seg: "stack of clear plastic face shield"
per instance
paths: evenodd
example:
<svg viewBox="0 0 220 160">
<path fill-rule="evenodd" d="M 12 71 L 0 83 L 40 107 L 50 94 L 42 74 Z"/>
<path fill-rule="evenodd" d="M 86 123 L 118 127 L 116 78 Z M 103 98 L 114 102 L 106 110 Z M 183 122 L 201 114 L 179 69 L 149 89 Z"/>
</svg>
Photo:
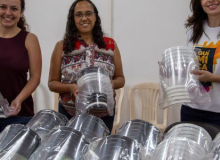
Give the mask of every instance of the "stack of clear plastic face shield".
<svg viewBox="0 0 220 160">
<path fill-rule="evenodd" d="M 87 152 L 89 145 L 89 143 L 85 137 L 82 133 L 73 129 L 69 127 L 60 127 L 57 129 L 53 129 L 51 133 L 45 139 L 41 144 L 30 157 L 29 160 L 83 160 L 83 155 Z"/>
<path fill-rule="evenodd" d="M 91 160 L 95 159 L 102 160 L 140 160 L 140 149 L 138 145 L 135 140 L 133 140 L 130 138 L 124 136 L 118 135 L 110 135 L 92 144 L 93 145 L 84 157 L 85 157 L 85 160 Z"/>
<path fill-rule="evenodd" d="M 218 133 L 213 141 L 212 146 L 212 148 L 210 156 L 214 157 L 213 158 L 212 160 L 220 160 L 220 133 Z"/>
<path fill-rule="evenodd" d="M 151 159 L 154 160 L 209 160 L 207 159 L 206 158 L 206 154 L 203 148 L 199 145 L 193 141 L 189 139 L 181 137 L 171 137 L 173 138 L 166 139 L 159 144 L 156 149 Z"/>
<path fill-rule="evenodd" d="M 29 128 L 23 125 L 19 124 L 12 124 L 14 125 L 9 125 L 1 132 L 0 137 L 0 159 L 3 160 L 27 160 L 40 143 L 41 140 L 39 136 L 33 131 Z"/>
<path fill-rule="evenodd" d="M 177 46 L 178 47 L 167 48 L 162 56 L 162 60 L 160 64 L 160 97 L 159 104 L 161 108 L 165 108 L 171 105 L 177 104 L 188 103 L 203 103 L 210 102 L 210 98 L 206 91 L 199 81 L 198 80 L 196 76 L 191 73 L 191 71 L 195 70 L 199 70 L 198 60 L 196 54 L 196 52 L 194 52 L 193 48 L 189 47 Z"/>
<path fill-rule="evenodd" d="M 113 115 L 114 102 L 113 93 L 113 89 L 111 83 L 111 81 L 108 74 L 104 69 L 97 67 L 89 67 L 79 72 L 77 84 L 79 88 L 79 90 L 78 94 L 76 98 L 76 109 L 80 114 L 87 113 L 90 109 L 107 110 L 109 114 L 109 115 Z"/>
<path fill-rule="evenodd" d="M 160 136 L 160 132 L 159 129 L 154 126 L 150 123 L 142 120 L 133 120 L 127 122 L 120 127 L 116 134 L 128 137 L 136 141 L 143 146 L 145 150 L 144 153 L 145 155 L 143 156 L 147 159 L 150 159 L 159 141 Z"/>
<path fill-rule="evenodd" d="M 161 143 L 157 148 L 154 154 L 153 159 L 157 160 L 174 159 L 181 159 L 186 160 L 190 159 L 207 160 L 207 156 L 211 149 L 212 140 L 211 137 L 207 131 L 201 127 L 198 126 L 193 124 L 183 123 L 185 124 L 179 124 L 173 127 L 164 135 L 164 139 Z M 160 153 L 160 156 L 156 155 Z M 162 157 L 165 159 L 160 159 Z"/>
<path fill-rule="evenodd" d="M 87 139 L 91 142 L 95 141 L 97 139 L 102 138 L 106 136 L 110 133 L 108 128 L 107 128 L 105 124 L 100 118 L 90 115 L 86 114 L 82 114 L 74 117 L 68 122 L 66 126 L 70 127 L 78 131 L 79 131 L 84 134 Z"/>
<path fill-rule="evenodd" d="M 38 134 L 41 138 L 42 140 L 53 128 L 61 126 L 65 126 L 68 120 L 66 116 L 62 114 L 52 110 L 47 109 L 39 111 L 31 120 L 30 120 L 26 126 L 30 128 Z"/>
</svg>

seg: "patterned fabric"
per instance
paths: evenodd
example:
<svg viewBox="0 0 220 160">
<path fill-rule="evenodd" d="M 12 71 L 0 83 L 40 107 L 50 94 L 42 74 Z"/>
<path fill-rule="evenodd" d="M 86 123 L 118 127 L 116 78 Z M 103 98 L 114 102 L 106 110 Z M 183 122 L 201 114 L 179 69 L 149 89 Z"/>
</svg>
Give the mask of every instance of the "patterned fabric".
<svg viewBox="0 0 220 160">
<path fill-rule="evenodd" d="M 113 78 L 115 69 L 113 57 L 114 56 L 115 44 L 114 40 L 110 38 L 104 36 L 104 40 L 106 44 L 106 49 L 100 48 L 95 44 L 88 46 L 84 45 L 82 41 L 78 40 L 75 45 L 75 50 L 68 54 L 63 53 L 62 57 L 61 66 L 61 82 L 63 83 L 72 84 L 77 82 L 77 76 L 79 72 L 80 71 L 86 68 L 93 66 L 99 67 L 105 69 L 109 75 L 111 79 Z M 69 93 L 61 93 L 59 99 L 62 104 L 72 116 L 75 116 L 75 96 L 71 93 L 67 92 Z M 93 110 L 92 109 L 91 114 L 101 117 L 108 115 L 107 111 L 100 113 L 99 114 L 97 110 Z"/>
</svg>

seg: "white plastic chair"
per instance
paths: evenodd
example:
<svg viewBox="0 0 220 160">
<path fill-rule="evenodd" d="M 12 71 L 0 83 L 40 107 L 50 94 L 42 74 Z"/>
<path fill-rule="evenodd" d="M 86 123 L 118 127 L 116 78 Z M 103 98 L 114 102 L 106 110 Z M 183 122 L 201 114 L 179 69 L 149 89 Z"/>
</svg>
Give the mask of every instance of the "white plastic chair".
<svg viewBox="0 0 220 160">
<path fill-rule="evenodd" d="M 120 128 L 119 127 L 121 114 L 122 103 L 124 95 L 124 88 L 119 88 L 121 89 L 116 90 L 116 101 L 115 116 L 113 126 L 111 133 L 111 134 L 115 134 L 116 133 L 116 129 Z"/>
<path fill-rule="evenodd" d="M 149 122 L 156 126 L 156 127 L 162 131 L 164 131 L 167 126 L 167 116 L 168 112 L 167 109 L 163 110 L 159 108 L 158 107 L 159 90 L 159 86 L 158 83 L 151 82 L 147 82 L 145 83 L 137 84 L 129 89 L 130 109 L 130 120 L 131 120 L 135 119 L 134 115 L 135 111 L 137 112 L 139 111 L 135 110 L 135 105 L 137 108 L 137 101 L 141 106 L 141 119 Z M 159 123 L 159 119 L 157 118 L 161 118 L 158 115 L 159 111 L 161 112 L 162 110 L 163 114 L 163 122 L 161 123 Z M 138 101 L 137 99 L 135 98 L 138 98 Z"/>
</svg>

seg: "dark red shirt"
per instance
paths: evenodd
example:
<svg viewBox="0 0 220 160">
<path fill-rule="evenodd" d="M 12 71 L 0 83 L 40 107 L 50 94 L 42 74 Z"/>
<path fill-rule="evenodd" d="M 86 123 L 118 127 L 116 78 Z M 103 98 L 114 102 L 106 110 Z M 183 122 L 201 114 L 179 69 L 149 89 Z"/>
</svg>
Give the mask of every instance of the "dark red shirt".
<svg viewBox="0 0 220 160">
<path fill-rule="evenodd" d="M 29 69 L 29 59 L 27 50 L 25 46 L 25 40 L 27 36 L 28 32 L 24 31 L 20 31 L 15 37 L 11 38 L 1 38 L 0 36 L 0 92 L 2 93 L 3 97 L 7 99 L 10 105 L 13 100 L 14 100 L 24 87 L 26 85 L 27 81 L 27 73 Z M 29 96 L 21 105 L 21 110 L 18 116 L 22 116 L 26 117 L 33 116 L 34 114 L 33 105 L 33 101 L 32 96 Z"/>
</svg>

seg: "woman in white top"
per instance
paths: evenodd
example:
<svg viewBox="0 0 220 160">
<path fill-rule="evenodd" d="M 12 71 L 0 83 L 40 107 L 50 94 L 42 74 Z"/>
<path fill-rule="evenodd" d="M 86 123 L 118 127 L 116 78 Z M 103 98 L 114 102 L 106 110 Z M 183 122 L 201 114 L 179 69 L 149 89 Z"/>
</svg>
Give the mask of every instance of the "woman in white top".
<svg viewBox="0 0 220 160">
<path fill-rule="evenodd" d="M 188 28 L 187 35 L 187 40 L 188 46 L 193 46 L 200 49 L 198 56 L 200 67 L 200 71 L 194 71 L 193 74 L 197 75 L 200 81 L 207 91 L 211 98 L 211 103 L 197 104 L 191 104 L 187 106 L 183 105 L 181 109 L 181 121 L 198 121 L 211 123 L 216 124 L 220 126 L 220 2 L 217 0 L 191 0 L 191 6 L 192 14 L 187 20 L 186 27 Z"/>
</svg>

